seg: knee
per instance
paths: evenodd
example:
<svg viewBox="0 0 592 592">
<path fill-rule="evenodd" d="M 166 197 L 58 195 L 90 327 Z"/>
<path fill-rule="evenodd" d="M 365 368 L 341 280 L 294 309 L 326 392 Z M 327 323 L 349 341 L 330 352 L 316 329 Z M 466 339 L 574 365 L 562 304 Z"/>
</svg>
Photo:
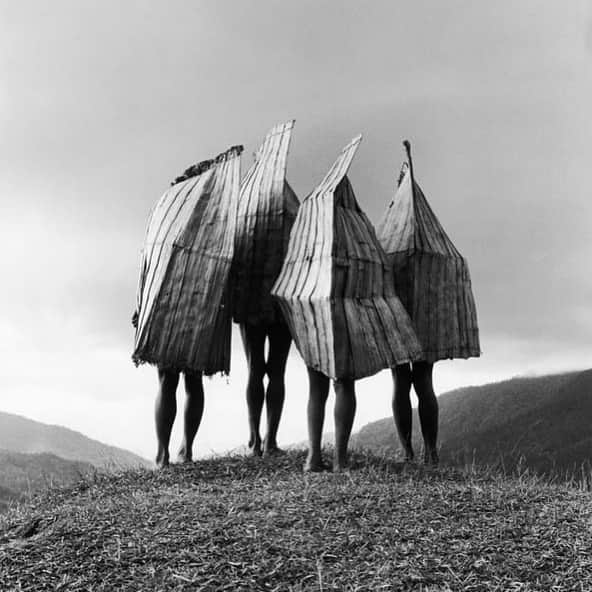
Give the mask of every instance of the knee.
<svg viewBox="0 0 592 592">
<path fill-rule="evenodd" d="M 338 379 L 334 381 L 334 386 L 336 397 L 344 401 L 355 402 L 356 398 L 355 389 L 355 381 L 350 379 Z"/>
<path fill-rule="evenodd" d="M 351 393 L 355 392 L 355 381 L 352 379 L 335 379 L 334 384 L 335 388 L 341 391 Z"/>
<path fill-rule="evenodd" d="M 429 398 L 433 395 L 431 386 L 430 382 L 423 377 L 414 377 L 413 384 L 415 392 L 417 396 L 419 401 Z"/>
<path fill-rule="evenodd" d="M 276 363 L 269 361 L 266 366 L 266 373 L 270 381 L 277 382 L 283 382 L 285 373 L 285 365 Z"/>
<path fill-rule="evenodd" d="M 266 373 L 266 369 L 265 364 L 263 360 L 249 360 L 249 382 L 262 382 L 264 378 Z"/>
<path fill-rule="evenodd" d="M 320 372 L 308 366 L 307 368 L 309 379 L 309 390 L 310 398 L 324 401 L 328 398 L 330 379 Z"/>
<path fill-rule="evenodd" d="M 185 384 L 186 394 L 189 396 L 203 396 L 203 390 L 202 373 L 200 372 L 185 373 Z"/>
<path fill-rule="evenodd" d="M 172 370 L 162 369 L 158 369 L 158 375 L 161 392 L 166 395 L 167 394 L 174 394 L 176 390 L 178 384 L 179 378 L 179 372 Z"/>
<path fill-rule="evenodd" d="M 392 369 L 392 373 L 394 381 L 399 384 L 404 385 L 411 385 L 413 378 L 411 366 L 410 364 L 399 364 Z"/>
<path fill-rule="evenodd" d="M 421 363 L 416 363 L 413 368 L 412 377 L 413 383 L 416 393 L 419 398 L 433 395 L 432 377 L 431 364 Z"/>
<path fill-rule="evenodd" d="M 397 366 L 392 370 L 394 386 L 394 391 L 393 395 L 395 399 L 400 400 L 403 398 L 409 399 L 411 387 L 413 381 L 412 372 L 409 364 L 403 364 Z"/>
</svg>

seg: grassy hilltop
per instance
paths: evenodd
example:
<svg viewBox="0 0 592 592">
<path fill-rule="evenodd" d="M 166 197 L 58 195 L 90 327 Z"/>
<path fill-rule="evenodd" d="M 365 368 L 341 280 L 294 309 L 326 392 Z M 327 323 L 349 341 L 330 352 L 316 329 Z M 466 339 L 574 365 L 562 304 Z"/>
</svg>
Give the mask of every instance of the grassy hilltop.
<svg viewBox="0 0 592 592">
<path fill-rule="evenodd" d="M 302 474 L 303 452 L 298 451 L 270 460 L 230 457 L 201 461 L 190 466 L 174 466 L 163 472 L 141 470 L 85 480 L 72 489 L 53 489 L 0 517 L 0 590 L 24 590 L 308 590 L 592 590 L 592 494 L 574 486 L 545 484 L 539 477 L 508 478 L 500 474 L 405 466 L 384 458 L 355 454 L 350 474 Z"/>
</svg>

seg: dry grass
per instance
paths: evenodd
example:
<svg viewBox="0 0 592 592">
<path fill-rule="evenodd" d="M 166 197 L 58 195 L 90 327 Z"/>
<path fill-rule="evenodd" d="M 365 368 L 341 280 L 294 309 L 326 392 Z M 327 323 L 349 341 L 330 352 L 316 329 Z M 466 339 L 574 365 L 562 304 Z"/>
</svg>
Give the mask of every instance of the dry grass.
<svg viewBox="0 0 592 592">
<path fill-rule="evenodd" d="M 0 517 L 0 590 L 295 590 L 429 590 L 592 590 L 592 494 L 574 487 L 547 484 L 535 477 L 510 478 L 494 473 L 402 466 L 391 461 L 356 453 L 351 473 L 302 475 L 303 452 L 297 451 L 271 461 L 231 457 L 202 461 L 191 466 L 176 466 L 164 472 L 140 471 L 92 478 L 68 490 L 53 490 Z"/>
</svg>

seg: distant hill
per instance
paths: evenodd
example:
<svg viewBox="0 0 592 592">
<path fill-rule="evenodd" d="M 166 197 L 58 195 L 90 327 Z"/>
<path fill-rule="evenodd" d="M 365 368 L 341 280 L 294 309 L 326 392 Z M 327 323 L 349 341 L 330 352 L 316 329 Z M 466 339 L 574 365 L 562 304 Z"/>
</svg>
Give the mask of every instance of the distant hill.
<svg viewBox="0 0 592 592">
<path fill-rule="evenodd" d="M 0 412 L 0 449 L 15 452 L 32 454 L 49 453 L 67 460 L 76 461 L 90 464 L 101 469 L 148 467 L 152 465 L 149 461 L 124 449 L 110 446 L 89 438 L 80 433 L 61 426 L 44 424 L 18 415 Z"/>
<path fill-rule="evenodd" d="M 5 510 L 11 501 L 21 499 L 25 494 L 34 492 L 49 486 L 60 486 L 69 485 L 90 474 L 97 470 L 89 463 L 66 460 L 49 453 L 31 454 L 13 452 L 0 449 L 0 511 Z"/>
<path fill-rule="evenodd" d="M 439 396 L 441 457 L 444 462 L 459 463 L 505 464 L 508 469 L 520 461 L 540 472 L 570 473 L 592 460 L 592 370 L 537 377 L 515 378 L 503 382 L 459 389 Z M 365 425 L 353 438 L 353 445 L 381 452 L 401 452 L 392 417 Z M 421 436 L 417 411 L 414 409 L 414 437 L 416 453 L 421 451 Z"/>
</svg>

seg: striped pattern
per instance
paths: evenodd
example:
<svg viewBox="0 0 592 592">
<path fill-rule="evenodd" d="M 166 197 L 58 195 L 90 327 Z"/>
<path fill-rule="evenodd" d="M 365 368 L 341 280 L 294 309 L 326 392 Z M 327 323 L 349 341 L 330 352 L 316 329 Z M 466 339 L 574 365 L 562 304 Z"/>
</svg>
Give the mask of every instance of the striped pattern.
<svg viewBox="0 0 592 592">
<path fill-rule="evenodd" d="M 271 324 L 284 321 L 282 316 L 271 296 L 270 291 L 280 271 L 299 204 L 297 197 L 285 179 L 288 153 L 294 120 L 274 127 L 267 135 L 257 153 L 255 162 L 242 181 L 240 190 L 233 267 L 233 317 L 235 322 L 254 324 Z"/>
<path fill-rule="evenodd" d="M 277 297 L 296 344 L 307 365 L 334 379 L 362 378 L 397 364 L 419 359 L 420 347 L 407 314 L 395 294 L 390 270 L 371 224 L 360 208 L 346 174 L 361 140 L 361 135 L 346 146 L 319 186 L 303 201 L 292 230 L 284 265 L 271 293 Z"/>
<path fill-rule="evenodd" d="M 142 256 L 142 267 L 138 292 L 138 321 L 133 358 L 136 363 L 146 362 L 156 364 L 160 367 L 203 372 L 209 375 L 218 372 L 228 373 L 230 368 L 230 342 L 231 322 L 228 281 L 233 252 L 239 185 L 241 147 L 235 147 L 217 157 L 211 166 L 197 175 L 174 185 L 160 198 L 151 215 Z"/>
<path fill-rule="evenodd" d="M 416 333 L 422 345 L 424 357 L 429 362 L 450 358 L 466 358 L 480 355 L 479 335 L 476 312 L 467 262 L 452 243 L 429 205 L 421 189 L 414 179 L 412 168 L 404 164 L 403 174 L 399 187 L 378 228 L 377 234 L 391 264 L 395 280 L 396 291 L 413 321 Z"/>
</svg>

